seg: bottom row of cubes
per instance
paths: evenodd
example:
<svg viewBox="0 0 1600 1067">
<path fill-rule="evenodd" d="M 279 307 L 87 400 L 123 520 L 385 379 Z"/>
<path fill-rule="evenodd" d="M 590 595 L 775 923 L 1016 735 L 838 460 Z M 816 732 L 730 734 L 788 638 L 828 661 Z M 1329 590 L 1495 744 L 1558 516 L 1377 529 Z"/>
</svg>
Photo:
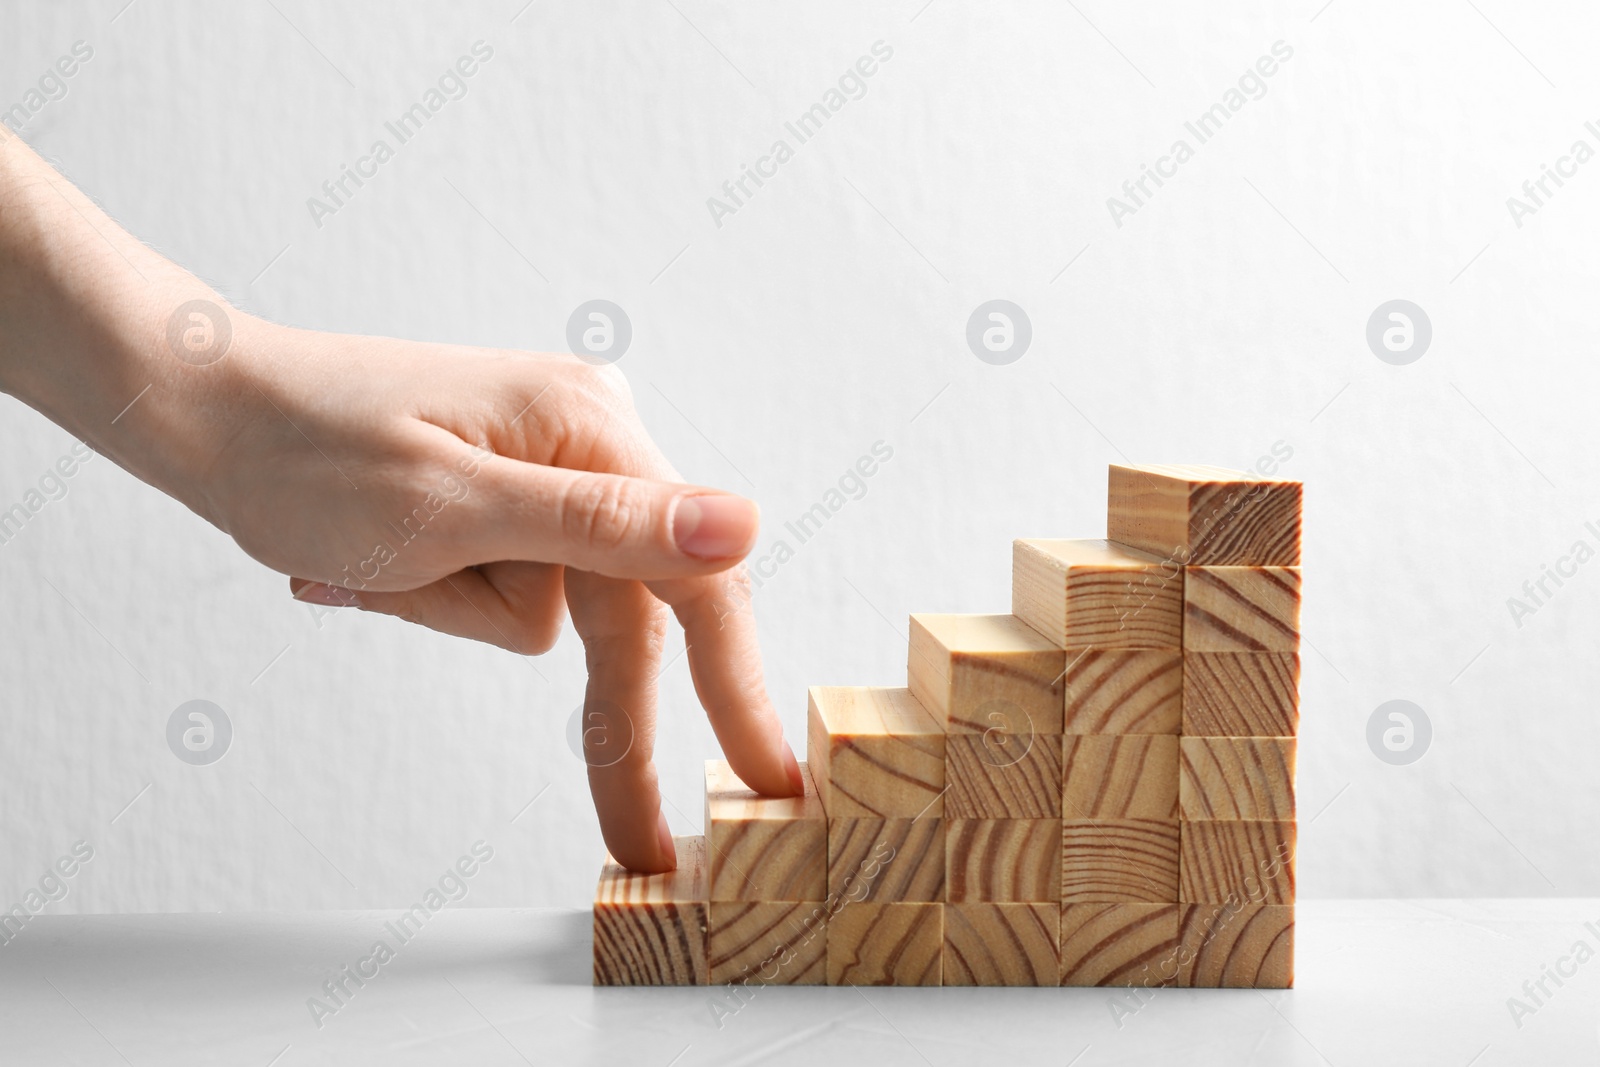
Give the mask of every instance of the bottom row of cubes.
<svg viewBox="0 0 1600 1067">
<path fill-rule="evenodd" d="M 1158 904 L 884 903 L 837 901 L 831 906 L 824 902 L 597 903 L 594 916 L 595 982 L 599 985 L 683 985 L 741 983 L 777 985 L 1020 986 L 1139 986 L 1287 988 L 1293 985 L 1293 905 Z"/>
</svg>

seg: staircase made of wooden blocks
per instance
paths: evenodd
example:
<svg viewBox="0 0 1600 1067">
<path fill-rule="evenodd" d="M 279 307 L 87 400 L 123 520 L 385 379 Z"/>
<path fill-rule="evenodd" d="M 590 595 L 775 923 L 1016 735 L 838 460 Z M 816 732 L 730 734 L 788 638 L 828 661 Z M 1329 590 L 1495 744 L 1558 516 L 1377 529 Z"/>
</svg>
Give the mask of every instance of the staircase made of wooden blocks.
<svg viewBox="0 0 1600 1067">
<path fill-rule="evenodd" d="M 748 984 L 1291 987 L 1296 831 L 1294 780 L 1298 723 L 1301 485 L 1210 466 L 1112 466 L 1107 540 L 1017 540 L 1013 547 L 1012 615 L 911 615 L 907 688 L 819 687 L 810 690 L 805 797 L 770 800 L 748 791 L 723 762 L 707 763 L 704 838 L 678 838 L 679 870 L 663 875 L 633 875 L 607 859 L 593 910 L 596 985 Z"/>
</svg>

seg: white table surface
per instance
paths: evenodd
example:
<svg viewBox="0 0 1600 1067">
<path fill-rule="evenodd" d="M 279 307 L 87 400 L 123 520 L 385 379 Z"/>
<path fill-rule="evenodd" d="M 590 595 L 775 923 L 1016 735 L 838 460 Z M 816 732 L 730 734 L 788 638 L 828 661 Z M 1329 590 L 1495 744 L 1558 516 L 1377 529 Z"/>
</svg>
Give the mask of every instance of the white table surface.
<svg viewBox="0 0 1600 1067">
<path fill-rule="evenodd" d="M 1600 952 L 1600 900 L 1308 901 L 1298 905 L 1297 989 L 1286 992 L 1162 990 L 1119 1026 L 1109 1006 L 1116 991 L 1075 989 L 885 989 L 767 988 L 719 1021 L 712 1004 L 731 1004 L 724 989 L 597 990 L 590 985 L 589 915 L 568 910 L 445 910 L 319 1029 L 305 1003 L 338 968 L 362 958 L 397 912 L 276 915 L 38 916 L 0 952 L 0 1064 L 235 1064 L 256 1067 L 344 1063 L 425 1064 L 620 1063 L 635 1067 L 693 1067 L 700 1064 L 1075 1064 L 1412 1064 L 1600 1063 L 1600 958 L 1562 965 L 1574 973 L 1517 1026 L 1506 1003 L 1581 940 Z"/>
</svg>

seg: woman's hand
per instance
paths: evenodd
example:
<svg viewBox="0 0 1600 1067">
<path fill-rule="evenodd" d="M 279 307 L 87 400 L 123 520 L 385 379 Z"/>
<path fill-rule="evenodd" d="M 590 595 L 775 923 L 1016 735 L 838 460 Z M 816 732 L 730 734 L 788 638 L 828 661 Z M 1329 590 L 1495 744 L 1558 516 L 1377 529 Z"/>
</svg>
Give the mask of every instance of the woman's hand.
<svg viewBox="0 0 1600 1067">
<path fill-rule="evenodd" d="M 684 630 L 695 688 L 731 764 L 750 787 L 776 797 L 801 793 L 800 771 L 765 691 L 743 559 L 758 533 L 756 506 L 740 496 L 683 484 L 638 421 L 621 372 L 563 355 L 541 355 L 312 332 L 273 325 L 231 309 L 193 277 L 139 244 L 15 140 L 0 142 L 0 384 L 229 533 L 250 556 L 288 576 L 297 599 L 389 614 L 528 655 L 550 648 L 568 611 L 588 655 L 587 720 L 632 740 L 625 756 L 590 758 L 591 788 L 607 846 L 618 861 L 641 872 L 668 870 L 676 863 L 652 764 L 657 677 L 669 607 Z"/>
<path fill-rule="evenodd" d="M 632 737 L 631 750 L 618 762 L 590 759 L 590 780 L 607 843 L 616 858 L 634 869 L 666 870 L 674 856 L 651 763 L 656 687 L 669 605 L 684 628 L 696 690 L 731 763 L 748 785 L 773 796 L 800 792 L 799 770 L 764 688 L 743 559 L 757 537 L 757 507 L 741 497 L 683 484 L 642 427 L 621 372 L 563 355 L 535 355 L 303 332 L 252 321 L 235 330 L 230 413 L 235 427 L 202 479 L 211 519 L 261 563 L 288 574 L 298 599 L 380 612 L 531 655 L 551 647 L 567 610 L 585 644 L 589 668 L 588 721 L 604 723 L 596 737 Z"/>
</svg>

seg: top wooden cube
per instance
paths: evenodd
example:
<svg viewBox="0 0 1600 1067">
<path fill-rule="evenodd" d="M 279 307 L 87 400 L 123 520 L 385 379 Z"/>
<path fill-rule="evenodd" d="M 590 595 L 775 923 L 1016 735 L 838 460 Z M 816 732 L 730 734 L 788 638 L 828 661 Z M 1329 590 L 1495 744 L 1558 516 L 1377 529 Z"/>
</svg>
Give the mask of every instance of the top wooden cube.
<svg viewBox="0 0 1600 1067">
<path fill-rule="evenodd" d="M 1109 479 L 1108 538 L 1184 565 L 1300 566 L 1302 483 L 1216 467 L 1195 465 L 1111 465 Z"/>
</svg>

